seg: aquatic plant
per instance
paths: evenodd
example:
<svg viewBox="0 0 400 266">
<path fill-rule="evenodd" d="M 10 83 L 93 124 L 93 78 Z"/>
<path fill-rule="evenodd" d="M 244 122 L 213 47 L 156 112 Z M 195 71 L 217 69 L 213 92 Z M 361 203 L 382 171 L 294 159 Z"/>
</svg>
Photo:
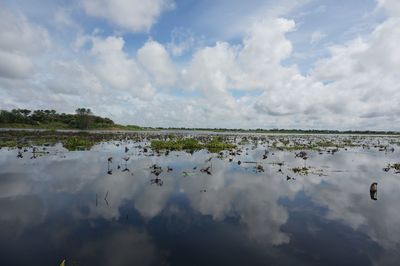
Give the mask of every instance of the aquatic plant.
<svg viewBox="0 0 400 266">
<path fill-rule="evenodd" d="M 388 168 L 391 168 L 397 171 L 400 171 L 400 163 L 395 163 L 393 164 L 388 164 Z"/>
<path fill-rule="evenodd" d="M 235 145 L 228 143 L 226 143 L 218 139 L 215 139 L 210 142 L 204 145 L 210 152 L 218 152 L 224 150 L 232 149 L 236 147 Z"/>
<path fill-rule="evenodd" d="M 197 140 L 192 138 L 184 138 L 186 139 L 181 139 L 165 141 L 159 140 L 152 140 L 150 147 L 154 150 L 186 150 L 190 151 L 203 149 L 207 149 L 211 152 L 218 152 L 224 150 L 231 149 L 235 147 L 235 145 L 221 141 L 220 139 L 214 139 L 206 143 L 201 143 Z"/>
<path fill-rule="evenodd" d="M 172 141 L 172 140 L 168 141 L 156 140 L 152 140 L 150 145 L 151 149 L 156 150 L 198 150 L 203 148 L 202 146 L 197 140 L 193 139 L 179 139 L 181 140 L 176 140 Z"/>
<path fill-rule="evenodd" d="M 309 168 L 305 167 L 296 167 L 291 169 L 295 174 L 304 175 L 308 175 L 309 173 Z"/>
<path fill-rule="evenodd" d="M 73 137 L 72 137 L 63 141 L 63 146 L 70 151 L 82 150 L 89 149 L 96 143 L 88 139 Z"/>
</svg>

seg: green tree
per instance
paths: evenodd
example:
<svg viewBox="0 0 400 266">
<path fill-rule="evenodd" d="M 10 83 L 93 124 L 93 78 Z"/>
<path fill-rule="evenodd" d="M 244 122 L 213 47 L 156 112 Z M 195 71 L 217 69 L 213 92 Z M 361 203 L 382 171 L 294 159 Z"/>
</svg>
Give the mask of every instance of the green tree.
<svg viewBox="0 0 400 266">
<path fill-rule="evenodd" d="M 91 125 L 93 120 L 92 117 L 92 113 L 90 109 L 83 108 L 79 108 L 77 109 L 76 110 L 77 118 L 77 122 L 78 128 L 83 129 L 88 129 Z"/>
<path fill-rule="evenodd" d="M 26 118 L 31 112 L 31 110 L 25 109 L 20 109 L 20 113 L 22 113 Z"/>
</svg>

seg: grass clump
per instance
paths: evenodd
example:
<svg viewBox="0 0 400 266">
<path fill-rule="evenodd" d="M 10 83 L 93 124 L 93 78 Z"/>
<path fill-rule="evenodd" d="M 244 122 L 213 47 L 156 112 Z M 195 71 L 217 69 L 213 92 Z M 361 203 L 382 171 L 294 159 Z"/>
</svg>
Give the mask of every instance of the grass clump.
<svg viewBox="0 0 400 266">
<path fill-rule="evenodd" d="M 278 149 L 284 151 L 282 150 L 290 151 L 307 150 L 311 150 L 316 149 L 315 147 L 306 145 L 297 145 L 293 146 L 288 146 L 278 147 Z"/>
<path fill-rule="evenodd" d="M 335 147 L 338 145 L 336 144 L 331 141 L 325 140 L 327 141 L 319 141 L 315 143 L 315 146 L 327 148 L 325 147 Z"/>
<path fill-rule="evenodd" d="M 63 141 L 63 146 L 70 151 L 83 150 L 90 149 L 95 143 L 87 139 L 85 139 L 74 137 L 70 137 Z"/>
<path fill-rule="evenodd" d="M 16 147 L 18 146 L 18 142 L 14 140 L 0 140 L 0 148 L 3 147 L 7 147 L 11 148 Z"/>
<path fill-rule="evenodd" d="M 187 138 L 183 139 L 171 140 L 166 141 L 158 140 L 152 140 L 150 145 L 153 150 L 187 150 L 191 151 L 203 149 L 207 149 L 211 152 L 218 152 L 223 150 L 230 149 L 235 147 L 235 145 L 224 142 L 218 139 L 214 139 L 207 143 L 201 143 L 197 140 L 192 138 Z"/>
<path fill-rule="evenodd" d="M 292 170 L 295 174 L 304 175 L 308 175 L 309 173 L 309 169 L 306 167 L 294 167 L 296 168 L 292 168 Z"/>
<path fill-rule="evenodd" d="M 389 164 L 389 167 L 396 170 L 396 171 L 400 171 L 400 163 L 395 163 L 393 164 Z"/>
<path fill-rule="evenodd" d="M 179 140 L 171 140 L 167 141 L 157 140 L 152 140 L 151 143 L 151 148 L 154 150 L 196 150 L 204 148 L 202 146 L 197 140 L 193 139 L 181 139 Z"/>
<path fill-rule="evenodd" d="M 220 140 L 216 139 L 215 139 L 210 142 L 204 145 L 210 152 L 218 152 L 223 150 L 227 150 L 235 148 L 235 145 L 228 143 L 226 143 Z"/>
</svg>

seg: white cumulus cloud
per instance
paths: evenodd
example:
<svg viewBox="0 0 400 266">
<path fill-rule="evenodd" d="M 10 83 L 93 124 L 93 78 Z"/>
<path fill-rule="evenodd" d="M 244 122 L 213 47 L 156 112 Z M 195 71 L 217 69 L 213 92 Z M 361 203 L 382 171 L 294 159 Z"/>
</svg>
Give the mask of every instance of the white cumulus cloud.
<svg viewBox="0 0 400 266">
<path fill-rule="evenodd" d="M 0 13 L 0 77 L 7 78 L 27 78 L 31 76 L 33 72 L 33 67 L 35 58 L 43 53 L 50 45 L 50 39 L 47 30 L 40 26 L 36 25 L 31 22 L 24 16 L 20 13 L 13 12 L 4 8 Z"/>
<path fill-rule="evenodd" d="M 103 18 L 112 23 L 126 30 L 134 32 L 149 31 L 152 26 L 163 11 L 170 9 L 174 7 L 174 2 L 167 0 L 148 0 L 144 1 L 138 0 L 83 0 L 82 5 L 85 11 L 88 15 Z"/>
</svg>

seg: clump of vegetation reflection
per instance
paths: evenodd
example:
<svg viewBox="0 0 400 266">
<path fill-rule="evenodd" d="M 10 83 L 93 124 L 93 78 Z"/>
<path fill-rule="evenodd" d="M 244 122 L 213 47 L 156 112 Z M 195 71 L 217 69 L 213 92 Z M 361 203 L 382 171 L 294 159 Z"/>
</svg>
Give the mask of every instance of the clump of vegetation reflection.
<svg viewBox="0 0 400 266">
<path fill-rule="evenodd" d="M 236 145 L 225 142 L 219 138 L 212 139 L 212 140 L 206 143 L 202 143 L 195 139 L 191 138 L 183 138 L 185 139 L 167 140 L 166 141 L 160 140 L 151 140 L 151 148 L 156 151 L 163 150 L 174 150 L 179 151 L 183 150 L 190 151 L 205 149 L 209 150 L 211 152 L 219 152 L 219 151 L 232 149 L 236 147 Z"/>
</svg>

